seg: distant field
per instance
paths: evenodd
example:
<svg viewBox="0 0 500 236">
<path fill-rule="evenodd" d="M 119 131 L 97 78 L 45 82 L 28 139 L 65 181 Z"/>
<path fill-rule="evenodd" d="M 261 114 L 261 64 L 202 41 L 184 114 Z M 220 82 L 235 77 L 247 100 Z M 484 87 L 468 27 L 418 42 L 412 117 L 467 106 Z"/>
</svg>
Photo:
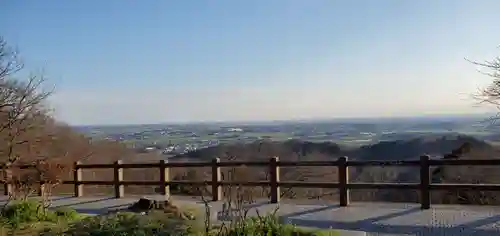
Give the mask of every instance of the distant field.
<svg viewBox="0 0 500 236">
<path fill-rule="evenodd" d="M 272 122 L 245 124 L 226 124 L 219 123 L 171 125 L 166 124 L 99 127 L 80 127 L 79 130 L 92 136 L 100 138 L 110 137 L 114 138 L 119 137 L 126 139 L 124 143 L 131 145 L 158 145 L 165 146 L 169 144 L 193 144 L 211 140 L 217 140 L 221 143 L 250 142 L 261 139 L 277 141 L 285 141 L 291 138 L 314 142 L 335 142 L 341 144 L 356 146 L 376 143 L 380 141 L 404 140 L 430 134 L 443 135 L 459 133 L 494 142 L 500 142 L 500 126 L 493 126 L 477 122 L 479 118 L 453 119 L 446 117 L 435 117 L 423 119 L 419 118 L 405 119 L 352 119 L 332 121 L 326 120 L 322 121 Z M 228 129 L 239 127 L 245 130 L 254 130 L 259 132 L 228 132 Z M 307 137 L 295 136 L 295 133 L 311 134 Z M 200 137 L 191 137 L 195 133 Z M 163 135 L 167 132 L 172 135 Z"/>
<path fill-rule="evenodd" d="M 242 134 L 243 137 L 247 137 L 264 138 L 269 138 L 275 140 L 286 140 L 286 139 L 294 137 L 291 133 L 273 132 L 246 132 Z"/>
<path fill-rule="evenodd" d="M 153 143 L 165 145 L 170 144 L 174 144 L 172 145 L 201 141 L 214 140 L 218 140 L 223 143 L 227 143 L 234 142 L 243 141 L 247 139 L 251 140 L 260 138 L 265 139 L 270 139 L 276 141 L 283 141 L 293 137 L 292 134 L 287 133 L 271 132 L 244 132 L 240 133 L 236 132 L 223 135 L 200 135 L 199 137 L 195 137 L 183 135 L 163 135 L 151 136 L 147 139 L 137 139 L 127 140 L 123 142 L 130 144 L 135 143 L 141 145 L 153 144 Z"/>
<path fill-rule="evenodd" d="M 320 134 L 312 136 L 304 137 L 295 136 L 290 133 L 268 132 L 244 132 L 240 133 L 236 132 L 234 134 L 216 135 L 202 135 L 198 137 L 195 137 L 183 135 L 177 135 L 165 136 L 163 135 L 151 136 L 147 139 L 135 139 L 123 141 L 123 142 L 128 144 L 147 145 L 157 144 L 158 145 L 166 145 L 170 144 L 175 145 L 180 144 L 193 143 L 211 140 L 217 140 L 221 143 L 232 143 L 254 141 L 254 140 L 263 139 L 275 141 L 285 141 L 293 138 L 313 142 L 333 142 L 353 146 L 365 145 L 377 142 L 383 137 L 379 136 L 373 136 L 362 134 L 335 138 L 329 135 Z M 382 139 L 388 141 L 396 139 L 404 139 L 416 136 L 433 133 L 434 132 L 429 132 L 413 130 L 408 131 L 395 134 L 391 134 L 387 137 Z M 487 135 L 488 133 L 472 131 L 464 132 L 463 134 L 479 137 Z M 455 133 L 453 132 L 437 132 L 437 134 Z"/>
</svg>

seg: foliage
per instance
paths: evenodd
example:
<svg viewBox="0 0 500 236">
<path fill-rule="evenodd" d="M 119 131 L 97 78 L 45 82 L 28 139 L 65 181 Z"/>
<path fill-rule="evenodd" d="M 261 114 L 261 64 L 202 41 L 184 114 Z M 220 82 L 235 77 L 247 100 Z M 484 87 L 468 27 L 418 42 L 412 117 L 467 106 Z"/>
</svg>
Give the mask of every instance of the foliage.
<svg viewBox="0 0 500 236">
<path fill-rule="evenodd" d="M 46 212 L 43 207 L 39 202 L 33 201 L 14 201 L 3 210 L 1 215 L 5 222 L 12 226 L 17 227 L 24 223 L 32 223 L 40 221 L 51 221 L 52 217 Z"/>
<path fill-rule="evenodd" d="M 147 215 L 143 215 L 132 213 L 119 213 L 107 216 L 102 216 L 90 217 L 78 222 L 73 223 L 65 228 L 49 228 L 43 231 L 40 235 L 49 236 L 61 236 L 82 235 L 97 236 L 138 235 L 142 236 L 165 235 L 188 235 L 193 236 L 197 235 L 216 236 L 263 236 L 268 235 L 291 236 L 310 236 L 319 235 L 330 236 L 339 235 L 334 231 L 320 231 L 306 230 L 290 225 L 280 224 L 276 218 L 270 216 L 259 218 L 249 218 L 242 223 L 232 228 L 225 228 L 215 227 L 207 233 L 203 232 L 194 222 L 173 217 L 172 215 L 166 215 L 162 212 L 153 212 Z"/>
<path fill-rule="evenodd" d="M 329 230 L 307 230 L 294 226 L 296 225 L 282 224 L 280 223 L 277 218 L 272 215 L 268 215 L 263 217 L 252 217 L 242 222 L 236 226 L 230 228 L 219 230 L 221 229 L 215 229 L 219 231 L 216 235 L 229 236 L 265 236 L 269 235 L 290 236 L 312 236 L 316 235 L 327 236 L 336 236 L 339 234 L 337 232 Z"/>
<path fill-rule="evenodd" d="M 22 226 L 27 224 L 31 224 L 41 222 L 50 222 L 55 223 L 63 221 L 68 222 L 78 219 L 80 219 L 80 215 L 73 209 L 67 208 L 62 208 L 54 210 L 54 211 L 46 209 L 42 203 L 38 201 L 30 200 L 24 200 L 22 201 L 14 201 L 5 207 L 1 212 L 1 221 L 4 225 L 8 226 L 13 229 L 18 229 Z"/>
<path fill-rule="evenodd" d="M 171 214 L 167 216 L 162 213 L 152 212 L 149 214 L 143 215 L 132 213 L 120 213 L 104 216 L 90 217 L 71 224 L 65 229 L 48 229 L 41 233 L 41 235 L 97 235 L 101 236 L 134 235 L 146 236 L 163 235 L 192 235 L 196 233 L 193 226 L 193 222 L 175 217 Z"/>
</svg>

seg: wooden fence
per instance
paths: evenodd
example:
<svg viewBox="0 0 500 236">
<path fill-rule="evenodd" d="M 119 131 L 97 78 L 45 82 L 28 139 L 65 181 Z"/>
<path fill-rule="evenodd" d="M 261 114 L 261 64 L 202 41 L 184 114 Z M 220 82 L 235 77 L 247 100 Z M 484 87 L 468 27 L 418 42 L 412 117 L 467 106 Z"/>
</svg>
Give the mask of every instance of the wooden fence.
<svg viewBox="0 0 500 236">
<path fill-rule="evenodd" d="M 170 192 L 169 186 L 175 184 L 197 186 L 210 185 L 212 189 L 212 201 L 222 200 L 222 186 L 233 185 L 270 187 L 270 203 L 279 203 L 281 194 L 280 187 L 314 188 L 337 188 L 339 192 L 339 198 L 340 206 L 349 206 L 349 189 L 412 189 L 420 191 L 420 201 L 422 209 L 430 209 L 430 190 L 451 190 L 462 189 L 486 191 L 500 191 L 500 184 L 433 184 L 430 180 L 430 167 L 437 166 L 483 166 L 500 165 L 500 159 L 478 160 L 448 160 L 444 159 L 432 160 L 427 156 L 422 156 L 420 160 L 398 161 L 348 161 L 348 157 L 342 157 L 336 160 L 328 161 L 303 161 L 299 162 L 279 161 L 279 157 L 274 157 L 267 161 L 252 162 L 242 161 L 221 162 L 218 157 L 209 162 L 168 163 L 165 159 L 157 163 L 125 163 L 118 161 L 112 164 L 82 164 L 77 161 L 74 165 L 74 178 L 70 181 L 64 181 L 63 184 L 74 184 L 74 197 L 83 196 L 83 185 L 103 185 L 114 186 L 116 199 L 124 196 L 124 186 L 132 185 L 141 186 L 160 186 L 162 194 L 168 196 Z M 349 183 L 349 166 L 355 167 L 376 166 L 411 166 L 420 168 L 420 183 Z M 304 167 L 329 166 L 338 168 L 338 183 L 292 181 L 280 181 L 280 167 Z M 270 179 L 266 181 L 243 182 L 225 181 L 221 178 L 221 167 L 241 167 L 239 166 L 256 167 L 268 167 Z M 211 181 L 172 181 L 169 177 L 169 169 L 181 167 L 211 167 L 212 176 Z M 123 170 L 131 168 L 158 168 L 160 172 L 160 181 L 123 181 Z M 114 169 L 114 181 L 86 181 L 82 179 L 82 169 L 106 169 L 104 168 Z M 4 187 L 6 195 L 11 187 L 6 183 Z"/>
</svg>

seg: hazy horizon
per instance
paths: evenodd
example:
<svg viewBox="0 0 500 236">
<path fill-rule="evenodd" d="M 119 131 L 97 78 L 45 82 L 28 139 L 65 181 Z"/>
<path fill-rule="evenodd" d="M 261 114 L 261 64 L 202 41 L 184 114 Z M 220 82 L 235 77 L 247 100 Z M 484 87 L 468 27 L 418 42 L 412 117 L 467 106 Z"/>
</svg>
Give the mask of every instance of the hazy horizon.
<svg viewBox="0 0 500 236">
<path fill-rule="evenodd" d="M 0 10 L 0 33 L 13 46 L 18 47 L 29 71 L 43 68 L 50 82 L 56 85 L 56 93 L 50 99 L 57 119 L 73 125 L 102 124 L 147 124 L 180 122 L 321 119 L 357 117 L 390 117 L 457 114 L 478 114 L 495 111 L 494 107 L 476 107 L 471 95 L 492 81 L 464 58 L 476 61 L 491 60 L 500 53 L 497 47 L 500 37 L 496 24 L 500 19 L 496 10 L 500 8 L 500 2 L 455 0 L 431 1 L 374 1 L 364 0 L 342 1 L 319 0 L 307 1 L 286 0 L 266 1 L 201 0 L 196 2 L 154 0 L 145 2 L 109 0 L 69 1 L 56 0 L 48 2 L 34 1 L 6 1 Z"/>
<path fill-rule="evenodd" d="M 379 117 L 346 117 L 340 118 L 294 119 L 272 120 L 231 120 L 219 121 L 215 120 L 209 121 L 195 121 L 173 122 L 142 123 L 128 123 L 106 124 L 94 124 L 72 125 L 74 127 L 102 127 L 125 126 L 159 125 L 192 125 L 205 124 L 209 125 L 216 124 L 239 125 L 244 124 L 249 125 L 256 124 L 297 123 L 312 123 L 331 122 L 346 123 L 369 122 L 373 122 L 378 121 L 387 122 L 392 120 L 397 121 L 430 121 L 428 120 L 437 121 L 446 121 L 459 119 L 476 120 L 479 122 L 487 121 L 487 119 L 496 115 L 496 113 L 472 113 L 470 114 L 435 114 L 411 116 L 401 116 Z"/>
</svg>

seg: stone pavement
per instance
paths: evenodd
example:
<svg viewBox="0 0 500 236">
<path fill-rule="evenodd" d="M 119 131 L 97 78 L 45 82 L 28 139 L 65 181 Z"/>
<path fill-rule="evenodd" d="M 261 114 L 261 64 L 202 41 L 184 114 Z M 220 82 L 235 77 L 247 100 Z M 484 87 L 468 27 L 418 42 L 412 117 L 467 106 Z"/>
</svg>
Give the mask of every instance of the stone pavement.
<svg viewBox="0 0 500 236">
<path fill-rule="evenodd" d="M 306 227 L 329 228 L 352 231 L 363 231 L 371 235 L 426 235 L 479 236 L 500 235 L 500 207 L 494 206 L 433 205 L 430 210 L 421 211 L 418 204 L 386 203 L 356 202 L 347 207 L 340 207 L 335 204 L 324 203 L 317 201 L 301 202 L 293 200 L 286 200 L 279 204 L 269 204 L 264 200 L 248 206 L 250 215 L 264 214 L 272 212 L 278 207 L 277 214 L 282 221 Z M 53 197 L 52 206 L 57 207 L 64 206 L 71 207 L 82 213 L 93 214 L 105 214 L 110 211 L 125 209 L 141 196 L 126 196 L 125 198 L 117 199 L 106 197 L 82 197 L 78 198 L 68 197 Z M 205 209 L 202 200 L 190 197 L 174 196 L 175 205 L 188 205 L 192 208 Z M 210 202 L 211 220 L 216 221 L 228 220 L 222 213 L 223 202 Z M 366 235 L 360 232 L 345 232 L 340 235 Z M 150 198 L 161 199 L 161 196 L 144 196 Z M 0 197 L 0 203 L 6 199 Z"/>
</svg>

